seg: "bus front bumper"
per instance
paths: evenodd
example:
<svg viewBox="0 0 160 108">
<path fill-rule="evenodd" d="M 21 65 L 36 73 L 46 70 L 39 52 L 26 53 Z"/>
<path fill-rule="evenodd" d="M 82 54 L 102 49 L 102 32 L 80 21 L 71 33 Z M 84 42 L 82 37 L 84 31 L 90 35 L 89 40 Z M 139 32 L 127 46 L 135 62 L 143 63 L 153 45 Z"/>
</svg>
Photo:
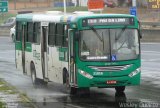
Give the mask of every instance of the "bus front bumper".
<svg viewBox="0 0 160 108">
<path fill-rule="evenodd" d="M 79 73 L 77 74 L 78 76 L 77 80 L 77 84 L 79 88 L 84 87 L 95 87 L 106 88 L 110 88 L 118 86 L 129 86 L 138 85 L 140 84 L 140 80 L 141 72 L 139 72 L 139 73 L 132 77 L 128 76 L 111 77 L 96 77 L 88 78 Z"/>
</svg>

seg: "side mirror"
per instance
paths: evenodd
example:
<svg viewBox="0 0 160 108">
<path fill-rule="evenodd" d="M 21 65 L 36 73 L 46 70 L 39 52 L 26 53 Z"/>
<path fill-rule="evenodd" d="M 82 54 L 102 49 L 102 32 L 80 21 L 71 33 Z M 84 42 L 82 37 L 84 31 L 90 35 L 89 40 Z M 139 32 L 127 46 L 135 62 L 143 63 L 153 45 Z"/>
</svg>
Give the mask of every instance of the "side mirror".
<svg viewBox="0 0 160 108">
<path fill-rule="evenodd" d="M 75 41 L 79 41 L 80 36 L 80 32 L 78 31 L 76 31 L 75 34 Z"/>
</svg>

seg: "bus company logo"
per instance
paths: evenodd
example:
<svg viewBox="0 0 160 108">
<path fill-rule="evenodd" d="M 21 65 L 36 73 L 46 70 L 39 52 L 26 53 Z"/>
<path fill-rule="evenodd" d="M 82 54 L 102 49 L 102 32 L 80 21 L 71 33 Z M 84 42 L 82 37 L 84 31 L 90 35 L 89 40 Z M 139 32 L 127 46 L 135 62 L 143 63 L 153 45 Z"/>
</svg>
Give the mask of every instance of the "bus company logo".
<svg viewBox="0 0 160 108">
<path fill-rule="evenodd" d="M 112 63 L 105 63 L 106 66 L 117 65 L 119 65 L 115 62 L 110 62 Z"/>
<path fill-rule="evenodd" d="M 33 52 L 33 56 L 36 60 L 40 60 L 40 53 L 37 53 L 35 49 Z"/>
</svg>

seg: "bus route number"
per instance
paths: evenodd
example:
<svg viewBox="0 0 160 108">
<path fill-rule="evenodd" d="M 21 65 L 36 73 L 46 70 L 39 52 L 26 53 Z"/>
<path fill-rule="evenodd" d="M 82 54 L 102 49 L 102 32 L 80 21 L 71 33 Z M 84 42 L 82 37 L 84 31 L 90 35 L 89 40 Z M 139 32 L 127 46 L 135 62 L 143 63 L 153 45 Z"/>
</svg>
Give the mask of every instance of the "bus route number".
<svg viewBox="0 0 160 108">
<path fill-rule="evenodd" d="M 99 76 L 103 75 L 103 72 L 94 72 L 93 75 L 95 75 Z"/>
</svg>

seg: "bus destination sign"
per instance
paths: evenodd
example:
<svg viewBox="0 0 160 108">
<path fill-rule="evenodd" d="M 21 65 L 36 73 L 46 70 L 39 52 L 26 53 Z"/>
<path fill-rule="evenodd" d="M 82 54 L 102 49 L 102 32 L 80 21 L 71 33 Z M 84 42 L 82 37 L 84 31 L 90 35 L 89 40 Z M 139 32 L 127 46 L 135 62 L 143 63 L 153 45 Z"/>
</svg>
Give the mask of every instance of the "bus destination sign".
<svg viewBox="0 0 160 108">
<path fill-rule="evenodd" d="M 102 25 L 134 25 L 134 18 L 91 18 L 93 19 L 89 18 L 88 19 L 84 19 L 82 22 L 82 24 L 84 27 L 87 26 Z"/>
</svg>

